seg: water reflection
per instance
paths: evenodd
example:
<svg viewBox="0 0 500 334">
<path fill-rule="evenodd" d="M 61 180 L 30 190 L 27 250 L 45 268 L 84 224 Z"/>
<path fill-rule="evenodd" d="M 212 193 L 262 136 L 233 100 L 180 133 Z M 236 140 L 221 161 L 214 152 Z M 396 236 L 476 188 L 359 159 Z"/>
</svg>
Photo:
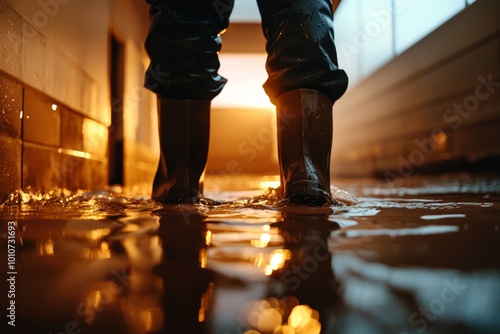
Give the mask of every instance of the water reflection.
<svg viewBox="0 0 500 334">
<path fill-rule="evenodd" d="M 160 333 L 207 333 L 207 319 L 214 290 L 214 273 L 206 268 L 207 258 L 207 249 L 211 241 L 211 233 L 207 229 L 204 220 L 205 216 L 192 206 L 178 206 L 171 208 L 165 208 L 154 213 L 160 216 L 158 234 L 163 252 L 161 263 L 154 268 L 154 273 L 162 279 L 163 290 L 161 300 L 161 306 L 163 313 L 163 321 L 157 330 L 151 329 L 147 332 Z"/>
<path fill-rule="evenodd" d="M 359 197 L 357 204 L 314 210 L 282 207 L 262 197 L 201 203 L 193 206 L 162 206 L 149 200 L 100 191 L 48 196 L 18 197 L 0 207 L 0 224 L 4 230 L 10 220 L 16 228 L 16 280 L 17 330 L 21 333 L 201 333 L 205 334 L 354 333 L 500 333 L 498 310 L 500 306 L 500 225 L 498 218 L 500 200 L 496 194 L 423 196 L 420 192 L 418 198 L 399 197 L 393 193 L 391 198 Z M 2 247 L 0 256 L 6 257 L 8 248 Z M 5 231 L 0 244 L 5 245 Z"/>
<path fill-rule="evenodd" d="M 289 333 L 318 334 L 322 331 L 328 334 L 328 309 L 337 302 L 337 291 L 338 287 L 331 268 L 331 255 L 328 248 L 328 238 L 332 230 L 340 227 L 329 220 L 329 212 L 312 215 L 296 214 L 283 212 L 281 221 L 273 226 L 281 236 L 283 241 L 280 249 L 276 249 L 271 252 L 269 263 L 266 267 L 265 274 L 270 277 L 266 281 L 265 298 L 247 303 L 241 309 L 240 317 L 246 329 L 245 334 Z"/>
</svg>

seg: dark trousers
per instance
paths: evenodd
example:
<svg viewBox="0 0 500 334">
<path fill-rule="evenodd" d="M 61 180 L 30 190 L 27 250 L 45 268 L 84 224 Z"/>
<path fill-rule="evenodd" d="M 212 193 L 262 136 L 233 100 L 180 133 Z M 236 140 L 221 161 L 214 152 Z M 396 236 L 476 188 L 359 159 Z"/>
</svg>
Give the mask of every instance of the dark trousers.
<svg viewBox="0 0 500 334">
<path fill-rule="evenodd" d="M 210 101 L 218 95 L 227 81 L 217 73 L 220 65 L 217 55 L 221 48 L 221 40 L 220 33 L 228 27 L 234 0 L 147 0 L 151 5 L 151 25 L 145 46 L 151 62 L 146 74 L 145 86 L 161 97 L 175 99 L 186 99 Z M 306 88 L 320 91 L 335 101 L 346 91 L 348 80 L 344 71 L 338 68 L 334 39 L 332 6 L 330 0 L 257 0 L 262 20 L 262 29 L 267 40 L 266 49 L 268 55 L 266 66 L 268 78 L 263 86 L 272 103 L 282 94 L 293 89 Z"/>
</svg>

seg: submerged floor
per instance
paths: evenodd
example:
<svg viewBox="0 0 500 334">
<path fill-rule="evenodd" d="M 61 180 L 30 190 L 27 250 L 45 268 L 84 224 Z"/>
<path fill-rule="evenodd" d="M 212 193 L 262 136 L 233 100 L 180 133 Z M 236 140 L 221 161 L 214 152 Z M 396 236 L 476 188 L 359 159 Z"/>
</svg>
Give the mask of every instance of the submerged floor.
<svg viewBox="0 0 500 334">
<path fill-rule="evenodd" d="M 335 185 L 353 195 L 358 201 L 325 209 L 284 208 L 272 200 L 272 193 L 262 196 L 259 190 L 232 191 L 208 190 L 206 196 L 215 200 L 198 205 L 162 206 L 143 197 L 127 196 L 108 191 L 67 193 L 59 192 L 39 197 L 20 192 L 0 207 L 1 253 L 8 278 L 2 282 L 2 307 L 8 315 L 2 320 L 8 333 L 170 333 L 258 334 L 277 333 L 500 333 L 500 177 L 454 175 L 440 178 L 412 178 L 390 183 L 374 180 L 336 180 Z M 238 184 L 254 185 L 256 180 L 241 178 Z M 339 200 L 348 201 L 348 194 L 337 191 Z"/>
</svg>

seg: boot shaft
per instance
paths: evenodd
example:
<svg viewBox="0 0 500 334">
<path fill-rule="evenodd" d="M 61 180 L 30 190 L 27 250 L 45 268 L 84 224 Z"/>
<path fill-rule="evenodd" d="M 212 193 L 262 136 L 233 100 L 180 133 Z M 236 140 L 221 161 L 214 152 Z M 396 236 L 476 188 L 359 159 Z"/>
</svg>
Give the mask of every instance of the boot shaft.
<svg viewBox="0 0 500 334">
<path fill-rule="evenodd" d="M 330 197 L 330 156 L 331 152 L 333 128 L 332 111 L 333 101 L 320 92 L 308 89 L 298 89 L 282 94 L 277 100 L 278 148 L 282 187 L 285 199 L 296 195 L 300 197 L 300 193 L 311 195 L 315 194 L 321 197 L 322 192 Z"/>
<path fill-rule="evenodd" d="M 203 182 L 202 178 L 206 165 L 208 153 L 210 126 L 210 101 L 181 100 L 158 98 L 158 118 L 160 145 L 160 160 L 153 186 L 153 198 L 161 201 L 176 202 L 190 202 L 201 195 Z"/>
</svg>

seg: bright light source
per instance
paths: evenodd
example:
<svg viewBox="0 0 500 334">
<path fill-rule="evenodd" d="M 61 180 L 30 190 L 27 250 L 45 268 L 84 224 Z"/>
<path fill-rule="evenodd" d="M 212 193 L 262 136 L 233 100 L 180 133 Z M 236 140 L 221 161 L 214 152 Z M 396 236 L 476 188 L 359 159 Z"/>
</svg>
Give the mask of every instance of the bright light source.
<svg viewBox="0 0 500 334">
<path fill-rule="evenodd" d="M 213 100 L 213 106 L 219 108 L 254 108 L 275 110 L 269 99 L 262 88 L 262 84 L 267 80 L 267 73 L 265 67 L 267 54 L 231 53 L 219 54 L 221 66 L 220 65 L 219 74 L 227 78 L 228 82 L 220 94 Z"/>
</svg>

